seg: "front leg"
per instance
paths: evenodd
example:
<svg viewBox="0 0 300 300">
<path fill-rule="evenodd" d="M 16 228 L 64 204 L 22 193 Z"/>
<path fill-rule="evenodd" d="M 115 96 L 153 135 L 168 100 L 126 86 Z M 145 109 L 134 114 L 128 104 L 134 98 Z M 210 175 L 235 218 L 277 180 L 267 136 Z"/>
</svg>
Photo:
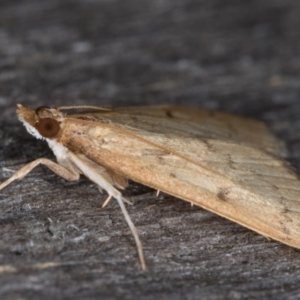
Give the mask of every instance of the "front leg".
<svg viewBox="0 0 300 300">
<path fill-rule="evenodd" d="M 46 166 L 55 173 L 59 176 L 69 181 L 75 181 L 79 179 L 80 175 L 79 173 L 70 170 L 48 159 L 44 158 L 39 158 L 26 165 L 14 173 L 14 175 L 0 185 L 0 190 L 1 190 L 14 181 L 17 180 L 21 179 L 29 173 L 32 169 L 41 164 Z"/>
</svg>

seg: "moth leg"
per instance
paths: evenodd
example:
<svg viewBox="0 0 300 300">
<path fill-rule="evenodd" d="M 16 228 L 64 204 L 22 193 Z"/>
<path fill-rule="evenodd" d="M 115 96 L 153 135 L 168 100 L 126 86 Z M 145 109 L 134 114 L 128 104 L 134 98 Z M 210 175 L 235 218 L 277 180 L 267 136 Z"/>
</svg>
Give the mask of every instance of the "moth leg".
<svg viewBox="0 0 300 300">
<path fill-rule="evenodd" d="M 142 246 L 141 242 L 139 238 L 137 230 L 128 213 L 125 207 L 122 197 L 121 193 L 120 196 L 116 198 L 125 218 L 126 221 L 128 225 L 131 230 L 135 240 L 137 248 L 140 261 L 142 270 L 145 270 L 146 268 L 145 260 L 144 258 Z"/>
<path fill-rule="evenodd" d="M 108 202 L 112 197 L 116 199 L 121 209 L 127 223 L 132 233 L 135 240 L 140 261 L 142 270 L 146 270 L 146 266 L 143 253 L 142 245 L 139 238 L 137 230 L 130 217 L 125 207 L 124 203 L 125 199 L 119 191 L 98 172 L 97 173 L 97 168 L 93 168 L 95 163 L 91 161 L 86 157 L 82 158 L 77 156 L 71 152 L 68 152 L 68 157 L 84 175 L 92 181 L 101 188 L 105 189 L 109 196 L 105 202 Z"/>
<path fill-rule="evenodd" d="M 109 195 L 102 205 L 102 209 L 103 208 L 108 204 L 112 197 L 112 195 Z"/>
<path fill-rule="evenodd" d="M 26 176 L 29 172 L 37 166 L 41 164 L 46 166 L 55 173 L 59 176 L 69 181 L 75 181 L 79 179 L 79 173 L 74 173 L 69 170 L 66 168 L 48 159 L 42 158 L 40 158 L 26 165 L 14 173 L 14 175 L 0 185 L 0 190 L 1 190 L 11 183 L 16 180 L 19 180 Z"/>
<path fill-rule="evenodd" d="M 109 195 L 102 205 L 102 208 L 104 208 L 110 201 L 112 197 L 112 195 Z M 122 197 L 123 201 L 130 205 L 133 205 L 133 203 L 124 197 Z"/>
</svg>

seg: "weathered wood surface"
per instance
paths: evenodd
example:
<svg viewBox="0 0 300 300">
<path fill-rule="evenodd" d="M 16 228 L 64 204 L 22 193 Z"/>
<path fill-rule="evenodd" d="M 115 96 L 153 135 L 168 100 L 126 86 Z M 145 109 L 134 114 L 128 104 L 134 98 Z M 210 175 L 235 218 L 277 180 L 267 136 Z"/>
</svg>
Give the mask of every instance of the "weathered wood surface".
<svg viewBox="0 0 300 300">
<path fill-rule="evenodd" d="M 21 103 L 31 106 L 84 104 L 117 106 L 167 103 L 213 108 L 237 113 L 265 121 L 273 131 L 287 143 L 289 151 L 289 161 L 300 173 L 300 76 L 299 1 L 240 1 L 146 0 L 79 1 L 41 0 L 9 1 L 0 1 L 0 177 L 1 183 L 22 165 L 38 157 L 53 157 L 46 144 L 28 135 L 15 117 L 15 104 Z M 83 178 L 79 183 L 69 183 L 59 178 L 46 169 L 39 167 L 27 177 L 0 192 L 0 299 L 7 299 L 264 299 L 300 299 L 300 251 L 265 238 L 229 221 L 167 195 L 154 196 L 156 192 L 132 182 L 125 194 L 136 204 L 128 210 L 139 231 L 144 246 L 148 270 L 144 274 L 140 271 L 134 242 L 120 210 L 116 204 L 101 210 L 101 204 L 107 195 L 101 195 L 92 183 Z"/>
</svg>

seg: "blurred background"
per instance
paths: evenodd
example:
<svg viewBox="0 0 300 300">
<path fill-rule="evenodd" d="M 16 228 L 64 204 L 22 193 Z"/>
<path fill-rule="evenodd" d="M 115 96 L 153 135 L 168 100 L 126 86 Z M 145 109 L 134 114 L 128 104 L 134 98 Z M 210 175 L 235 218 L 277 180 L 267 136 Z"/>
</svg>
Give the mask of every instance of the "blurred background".
<svg viewBox="0 0 300 300">
<path fill-rule="evenodd" d="M 300 98 L 300 3 L 296 0 L 233 1 L 215 0 L 21 0 L 14 1 L 0 0 L 0 180 L 4 180 L 23 164 L 39 157 L 54 157 L 46 145 L 25 133 L 15 114 L 16 103 L 21 103 L 33 107 L 85 104 L 116 107 L 117 106 L 173 104 L 222 110 L 261 120 L 267 123 L 274 133 L 286 142 L 289 150 L 288 160 L 296 170 L 300 171 Z M 120 238 L 127 231 L 117 206 L 101 211 L 97 191 L 84 179 L 78 186 L 67 183 L 40 167 L 22 188 L 22 182 L 0 193 L 1 207 L 0 260 L 3 266 L 16 266 L 16 272 L 9 272 L 4 267 L 0 289 L 2 299 L 52 298 L 93 299 L 100 295 L 108 299 L 141 297 L 145 299 L 196 299 L 200 296 L 210 299 L 248 299 L 252 297 L 296 299 L 298 292 L 300 252 L 275 242 L 268 243 L 265 239 L 237 225 L 172 198 L 156 199 L 149 190 L 133 183 L 128 191 L 129 196 L 151 193 L 152 200 L 141 201 L 130 212 L 141 233 L 146 249 L 146 256 L 153 268 L 146 274 L 139 274 L 134 244 L 129 234 L 125 240 Z M 114 230 L 120 234 L 103 242 L 97 234 L 100 227 L 107 226 L 106 234 L 110 236 Z M 64 267 L 37 269 L 33 266 L 51 260 L 61 263 Z M 90 239 L 79 244 L 72 239 L 84 234 L 86 228 Z M 150 202 L 155 208 L 150 214 L 146 212 Z M 64 290 L 61 281 L 65 281 L 68 289 Z M 113 215 L 119 221 L 110 221 Z M 124 259 L 121 267 L 117 262 Z"/>
</svg>

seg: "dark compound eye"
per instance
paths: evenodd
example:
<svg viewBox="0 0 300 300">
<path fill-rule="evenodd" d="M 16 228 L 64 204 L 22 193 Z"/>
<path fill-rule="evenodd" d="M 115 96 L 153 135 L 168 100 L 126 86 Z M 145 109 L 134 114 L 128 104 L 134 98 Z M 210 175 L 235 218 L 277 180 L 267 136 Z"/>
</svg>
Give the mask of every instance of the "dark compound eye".
<svg viewBox="0 0 300 300">
<path fill-rule="evenodd" d="M 48 106 L 41 106 L 37 108 L 36 107 L 35 113 L 36 111 L 36 114 L 42 110 L 46 109 L 50 109 L 50 107 Z"/>
<path fill-rule="evenodd" d="M 60 130 L 60 126 L 58 122 L 55 120 L 51 118 L 42 118 L 44 119 L 40 119 L 38 123 L 36 123 L 35 127 L 43 137 L 48 138 L 52 138 L 56 136 Z"/>
</svg>

